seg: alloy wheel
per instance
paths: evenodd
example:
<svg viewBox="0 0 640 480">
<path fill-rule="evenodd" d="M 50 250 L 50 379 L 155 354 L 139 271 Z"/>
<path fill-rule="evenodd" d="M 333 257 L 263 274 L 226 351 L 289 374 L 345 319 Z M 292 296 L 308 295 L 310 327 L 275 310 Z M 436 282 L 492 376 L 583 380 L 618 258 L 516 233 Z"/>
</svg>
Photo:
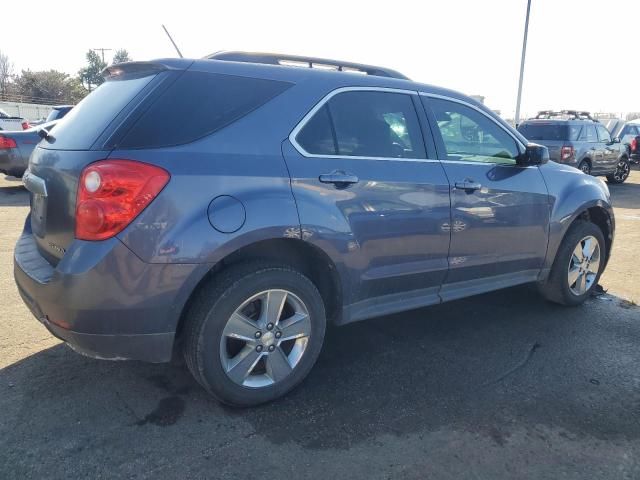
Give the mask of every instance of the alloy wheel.
<svg viewBox="0 0 640 480">
<path fill-rule="evenodd" d="M 621 183 L 625 181 L 628 177 L 630 173 L 630 163 L 624 160 L 621 160 L 618 164 L 615 171 L 613 176 L 616 181 Z"/>
<path fill-rule="evenodd" d="M 590 170 L 591 170 L 588 162 L 584 161 L 586 162 L 582 162 L 579 167 L 582 172 L 586 174 L 590 174 Z"/>
<path fill-rule="evenodd" d="M 579 296 L 583 295 L 591 288 L 597 277 L 599 271 L 601 259 L 599 241 L 593 236 L 588 236 L 579 241 L 573 252 L 569 263 L 568 272 L 568 279 L 569 289 L 574 295 Z"/>
<path fill-rule="evenodd" d="M 274 385 L 287 377 L 301 360 L 307 348 L 311 331 L 311 323 L 308 309 L 299 297 L 287 290 L 273 289 L 258 293 L 245 301 L 238 307 L 228 320 L 222 334 L 220 348 L 220 357 L 223 368 L 228 377 L 237 384 L 246 387 L 258 388 Z"/>
</svg>

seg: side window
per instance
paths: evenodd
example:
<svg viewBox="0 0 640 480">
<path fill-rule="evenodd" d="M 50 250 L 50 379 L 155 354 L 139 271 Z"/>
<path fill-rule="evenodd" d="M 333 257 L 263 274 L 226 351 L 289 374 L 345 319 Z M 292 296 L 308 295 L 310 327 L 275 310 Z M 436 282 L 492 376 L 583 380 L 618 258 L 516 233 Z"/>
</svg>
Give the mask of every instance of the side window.
<svg viewBox="0 0 640 480">
<path fill-rule="evenodd" d="M 298 144 L 308 153 L 321 155 L 337 155 L 337 150 L 333 128 L 326 103 L 306 124 L 296 137 Z"/>
<path fill-rule="evenodd" d="M 387 158 L 410 158 L 423 159 L 427 157 L 418 119 L 412 99 L 406 94 L 372 91 L 351 91 L 336 94 L 313 116 L 297 135 L 296 140 L 310 154 Z"/>
<path fill-rule="evenodd" d="M 495 122 L 476 110 L 456 102 L 431 98 L 423 101 L 430 106 L 435 116 L 447 153 L 447 159 L 489 163 L 516 164 L 516 158 L 520 153 L 515 140 Z"/>
<path fill-rule="evenodd" d="M 638 135 L 638 131 L 636 127 L 637 126 L 630 125 L 626 125 L 620 133 L 618 137 L 622 138 L 628 135 L 632 135 L 634 136 Z"/>
<path fill-rule="evenodd" d="M 597 125 L 597 129 L 598 133 L 599 141 L 603 142 L 607 142 L 607 143 L 611 141 L 611 137 L 610 134 L 606 128 L 601 125 Z"/>
<path fill-rule="evenodd" d="M 574 141 L 578 139 L 582 136 L 583 126 L 581 125 L 570 125 L 569 128 L 569 140 Z"/>
<path fill-rule="evenodd" d="M 591 124 L 589 124 L 584 126 L 583 130 L 583 134 L 580 139 L 584 141 L 593 143 L 598 141 L 598 138 L 597 138 L 595 126 Z"/>
</svg>

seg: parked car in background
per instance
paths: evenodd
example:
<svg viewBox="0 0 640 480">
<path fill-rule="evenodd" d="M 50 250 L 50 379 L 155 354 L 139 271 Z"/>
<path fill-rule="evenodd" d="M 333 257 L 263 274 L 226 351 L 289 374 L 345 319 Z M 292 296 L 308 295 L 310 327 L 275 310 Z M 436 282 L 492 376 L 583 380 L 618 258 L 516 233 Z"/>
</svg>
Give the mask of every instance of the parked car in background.
<svg viewBox="0 0 640 480">
<path fill-rule="evenodd" d="M 46 123 L 63 118 L 66 114 L 70 112 L 74 105 L 62 105 L 60 106 L 54 106 L 51 111 L 48 115 L 45 121 Z"/>
<path fill-rule="evenodd" d="M 551 160 L 573 166 L 588 174 L 596 176 L 606 176 L 608 182 L 616 184 L 622 183 L 628 178 L 630 171 L 629 153 L 626 146 L 622 144 L 619 138 L 614 138 L 604 125 L 591 118 L 588 112 L 583 112 L 571 110 L 561 111 L 541 111 L 535 118 L 524 121 L 518 127 L 518 131 L 529 140 L 547 146 Z"/>
<path fill-rule="evenodd" d="M 321 351 L 327 321 L 342 324 L 439 303 L 528 282 L 537 283 L 546 298 L 564 305 L 580 305 L 590 294 L 607 264 L 614 236 L 615 223 L 607 185 L 571 167 L 548 161 L 547 147 L 530 143 L 488 108 L 463 94 L 411 81 L 390 69 L 323 59 L 225 51 L 199 60 L 177 59 L 125 63 L 105 69 L 106 81 L 89 95 L 35 148 L 23 180 L 31 198 L 31 210 L 14 253 L 14 273 L 20 294 L 34 315 L 54 334 L 80 352 L 98 358 L 169 362 L 176 345 L 199 384 L 222 401 L 237 406 L 255 405 L 284 395 L 306 377 Z"/>
<path fill-rule="evenodd" d="M 24 119 L 20 117 L 14 117 L 7 114 L 4 110 L 0 109 L 0 130 L 5 131 L 16 131 L 25 130 L 30 127 L 29 123 Z"/>
<path fill-rule="evenodd" d="M 58 121 L 56 120 L 44 124 L 21 131 L 9 132 L 4 131 L 0 133 L 0 172 L 18 178 L 22 176 L 28 165 L 29 158 L 35 147 L 41 139 L 41 130 L 44 129 L 47 133 L 52 129 Z"/>
<path fill-rule="evenodd" d="M 640 119 L 639 119 L 627 122 L 621 121 L 612 124 L 610 130 L 612 137 L 620 139 L 623 144 L 627 146 L 629 154 L 631 160 L 636 162 L 640 160 Z"/>
</svg>

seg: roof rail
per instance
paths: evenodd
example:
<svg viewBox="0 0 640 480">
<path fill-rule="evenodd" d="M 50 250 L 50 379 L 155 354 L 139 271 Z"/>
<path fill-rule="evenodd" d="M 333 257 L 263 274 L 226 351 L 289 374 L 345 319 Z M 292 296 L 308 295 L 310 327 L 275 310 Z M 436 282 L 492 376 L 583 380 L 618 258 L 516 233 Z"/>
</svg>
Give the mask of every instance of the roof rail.
<svg viewBox="0 0 640 480">
<path fill-rule="evenodd" d="M 578 120 L 589 120 L 595 122 L 599 121 L 591 116 L 590 112 L 585 111 L 573 110 L 563 110 L 559 111 L 547 110 L 542 110 L 536 115 L 535 119 L 550 119 L 560 117 L 560 118 Z"/>
<path fill-rule="evenodd" d="M 221 51 L 209 55 L 203 58 L 209 59 L 239 62 L 289 66 L 309 68 L 314 68 L 320 70 L 329 70 L 356 73 L 409 80 L 405 75 L 391 69 L 368 65 L 320 58 L 281 54 L 251 52 L 231 51 Z"/>
</svg>

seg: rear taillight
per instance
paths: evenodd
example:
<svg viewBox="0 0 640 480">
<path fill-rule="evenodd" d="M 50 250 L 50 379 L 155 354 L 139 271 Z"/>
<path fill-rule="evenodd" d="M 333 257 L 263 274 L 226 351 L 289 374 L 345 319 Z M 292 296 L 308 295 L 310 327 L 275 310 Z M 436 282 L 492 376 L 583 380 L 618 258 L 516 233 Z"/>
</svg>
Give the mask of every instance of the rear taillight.
<svg viewBox="0 0 640 480">
<path fill-rule="evenodd" d="M 17 148 L 17 145 L 14 139 L 6 137 L 0 135 L 0 149 L 6 149 Z"/>
<path fill-rule="evenodd" d="M 29 129 L 30 128 L 30 124 L 26 121 L 24 122 L 22 122 L 22 129 L 25 130 Z"/>
<path fill-rule="evenodd" d="M 574 154 L 574 148 L 571 146 L 563 146 L 561 149 L 561 160 L 568 160 L 572 158 Z"/>
<path fill-rule="evenodd" d="M 638 137 L 634 138 L 633 138 L 630 144 L 630 149 L 633 153 L 637 152 L 638 148 Z"/>
<path fill-rule="evenodd" d="M 75 237 L 84 240 L 102 240 L 112 237 L 121 231 L 151 203 L 171 178 L 169 173 L 162 168 L 132 160 L 110 159 L 93 163 L 86 167 L 81 174 L 77 193 Z"/>
</svg>

